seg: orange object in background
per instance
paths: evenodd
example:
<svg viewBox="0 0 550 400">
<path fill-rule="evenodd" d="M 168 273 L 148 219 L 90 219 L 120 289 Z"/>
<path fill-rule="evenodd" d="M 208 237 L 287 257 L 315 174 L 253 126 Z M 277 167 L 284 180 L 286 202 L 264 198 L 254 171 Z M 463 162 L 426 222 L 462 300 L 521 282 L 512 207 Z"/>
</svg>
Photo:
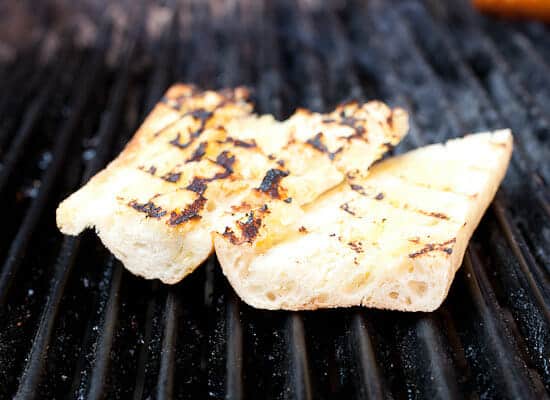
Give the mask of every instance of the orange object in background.
<svg viewBox="0 0 550 400">
<path fill-rule="evenodd" d="M 550 0 L 473 0 L 474 5 L 480 10 L 511 17 L 523 17 L 539 19 L 550 23 Z"/>
</svg>

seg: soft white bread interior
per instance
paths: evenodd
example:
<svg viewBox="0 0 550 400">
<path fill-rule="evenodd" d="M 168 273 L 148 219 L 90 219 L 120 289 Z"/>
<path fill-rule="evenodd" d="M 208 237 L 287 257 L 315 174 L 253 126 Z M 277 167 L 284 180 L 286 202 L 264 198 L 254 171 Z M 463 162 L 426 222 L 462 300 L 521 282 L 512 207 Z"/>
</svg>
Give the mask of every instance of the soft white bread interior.
<svg viewBox="0 0 550 400">
<path fill-rule="evenodd" d="M 61 203 L 57 211 L 57 225 L 63 233 L 75 235 L 92 226 L 104 244 L 132 273 L 148 278 L 157 278 L 166 283 L 176 283 L 202 263 L 213 250 L 212 232 L 231 224 L 235 214 L 248 207 L 254 207 L 265 198 L 284 196 L 279 207 L 291 215 L 295 207 L 309 202 L 343 181 L 347 173 L 356 169 L 364 171 L 391 146 L 399 142 L 407 130 L 407 114 L 399 109 L 391 109 L 378 101 L 362 104 L 352 103 L 340 106 L 330 114 L 319 114 L 301 110 L 287 120 L 280 122 L 268 115 L 260 116 L 253 114 L 246 90 L 241 88 L 217 92 L 199 91 L 191 85 L 178 84 L 170 88 L 120 155 L 83 187 Z M 273 182 L 281 185 L 281 189 L 269 185 Z"/>
<path fill-rule="evenodd" d="M 215 238 L 215 250 L 224 273 L 240 297 L 247 303 L 257 308 L 298 310 L 362 305 L 369 307 L 409 311 L 432 311 L 439 307 L 447 295 L 456 271 L 461 264 L 468 241 L 494 196 L 507 168 L 512 152 L 512 136 L 509 130 L 471 135 L 442 144 L 432 145 L 380 162 L 371 168 L 368 177 L 353 178 L 325 194 L 306 207 L 300 218 L 285 228 L 284 239 L 262 248 L 243 242 L 236 242 L 228 235 L 218 234 Z"/>
</svg>

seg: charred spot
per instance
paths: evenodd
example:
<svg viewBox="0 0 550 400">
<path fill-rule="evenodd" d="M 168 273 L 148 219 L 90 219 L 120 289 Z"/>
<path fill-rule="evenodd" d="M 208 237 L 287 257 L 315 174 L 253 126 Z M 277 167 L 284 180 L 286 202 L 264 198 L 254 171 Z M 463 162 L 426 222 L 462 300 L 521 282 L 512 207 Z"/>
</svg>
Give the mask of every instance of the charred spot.
<svg viewBox="0 0 550 400">
<path fill-rule="evenodd" d="M 351 241 L 346 244 L 351 248 L 351 249 L 357 253 L 362 253 L 363 251 L 362 242 L 360 241 Z"/>
<path fill-rule="evenodd" d="M 191 145 L 193 141 L 193 140 L 183 143 L 180 142 L 181 136 L 182 135 L 178 132 L 175 138 L 170 141 L 169 144 L 170 144 L 177 147 L 181 149 L 185 149 Z"/>
<path fill-rule="evenodd" d="M 167 173 L 161 177 L 164 180 L 168 182 L 174 183 L 178 182 L 181 176 L 181 172 L 174 173 L 170 172 L 168 173 Z"/>
<path fill-rule="evenodd" d="M 197 148 L 195 150 L 192 155 L 186 162 L 189 162 L 200 161 L 204 155 L 205 155 L 207 146 L 207 142 L 201 142 Z"/>
<path fill-rule="evenodd" d="M 268 157 L 268 159 L 272 161 L 276 159 L 275 155 L 271 154 L 269 154 Z"/>
<path fill-rule="evenodd" d="M 225 140 L 220 143 L 231 143 L 235 146 L 237 147 L 248 148 L 253 148 L 257 147 L 257 143 L 254 139 L 250 139 L 249 141 L 237 139 L 231 137 L 227 137 Z"/>
<path fill-rule="evenodd" d="M 224 232 L 223 236 L 229 239 L 231 243 L 235 245 L 239 245 L 243 243 L 253 243 L 258 234 L 259 230 L 261 226 L 261 218 L 255 218 L 253 211 L 247 214 L 247 219 L 245 222 L 237 221 L 237 225 L 241 233 L 241 237 L 238 237 L 232 229 L 227 226 Z"/>
<path fill-rule="evenodd" d="M 319 132 L 312 139 L 310 138 L 305 142 L 309 144 L 317 150 L 323 153 L 329 153 L 328 149 L 324 143 L 323 142 L 323 133 Z"/>
<path fill-rule="evenodd" d="M 290 197 L 287 197 L 289 198 L 284 199 L 284 203 L 285 202 L 289 204 L 293 202 L 291 201 L 294 200 Z"/>
<path fill-rule="evenodd" d="M 139 167 L 139 169 L 149 174 L 154 176 L 157 170 L 158 169 L 154 166 L 152 165 L 147 169 L 146 169 L 143 167 Z"/>
<path fill-rule="evenodd" d="M 186 188 L 188 190 L 192 191 L 201 195 L 206 191 L 207 187 L 207 179 L 198 177 L 194 177 L 192 181 Z"/>
<path fill-rule="evenodd" d="M 205 110 L 204 108 L 198 108 L 193 110 L 192 110 L 185 113 L 185 116 L 190 116 L 195 119 L 196 119 L 202 122 L 200 123 L 204 123 L 207 121 L 212 117 L 213 113 L 213 112 Z"/>
<path fill-rule="evenodd" d="M 380 192 L 381 193 L 378 193 L 375 197 L 376 200 L 383 200 L 385 196 L 384 193 Z"/>
<path fill-rule="evenodd" d="M 432 217 L 445 220 L 449 220 L 450 219 L 446 214 L 438 212 L 431 212 L 422 210 L 418 210 L 419 213 Z"/>
<path fill-rule="evenodd" d="M 267 171 L 267 172 L 260 185 L 256 190 L 266 193 L 273 198 L 279 199 L 281 195 L 280 196 L 279 189 L 279 182 L 290 173 L 279 169 L 271 169 Z"/>
<path fill-rule="evenodd" d="M 219 154 L 216 159 L 216 164 L 217 164 L 223 167 L 227 170 L 233 171 L 233 166 L 235 162 L 235 156 L 230 153 L 230 152 L 226 150 Z"/>
<path fill-rule="evenodd" d="M 393 143 L 389 142 L 386 142 L 383 144 L 387 151 L 391 151 L 396 147 Z"/>
<path fill-rule="evenodd" d="M 416 252 L 409 254 L 409 258 L 415 258 L 423 255 L 429 252 L 436 251 L 442 251 L 448 254 L 452 254 L 452 248 L 447 246 L 451 244 L 456 242 L 456 238 L 454 238 L 442 243 L 432 243 L 426 244 L 423 248 Z"/>
<path fill-rule="evenodd" d="M 163 210 L 162 207 L 155 205 L 151 200 L 146 203 L 139 203 L 135 200 L 133 200 L 128 203 L 128 205 L 137 211 L 144 213 L 149 217 L 154 218 L 160 218 L 167 214 L 167 211 Z"/>
<path fill-rule="evenodd" d="M 343 203 L 340 207 L 342 210 L 350 214 L 351 215 L 355 216 L 356 215 L 354 211 L 350 208 L 348 203 L 346 202 L 347 203 Z"/>
<path fill-rule="evenodd" d="M 329 236 L 332 237 L 336 237 L 336 234 L 334 233 L 330 233 Z"/>
<path fill-rule="evenodd" d="M 182 224 L 190 220 L 201 219 L 200 212 L 204 207 L 207 199 L 200 194 L 193 202 L 180 212 L 172 211 L 169 219 L 167 222 L 168 224 L 173 226 Z"/>
<path fill-rule="evenodd" d="M 420 243 L 420 241 L 419 237 L 415 237 L 413 238 L 409 238 L 408 240 L 413 243 L 417 243 L 416 244 Z"/>
<path fill-rule="evenodd" d="M 298 229 L 300 233 L 306 233 L 308 232 L 306 228 L 304 226 L 300 226 L 300 228 Z"/>
<path fill-rule="evenodd" d="M 368 194 L 365 191 L 363 186 L 356 184 L 350 184 L 351 189 L 357 192 L 362 195 L 366 196 Z"/>
<path fill-rule="evenodd" d="M 261 208 L 260 209 L 259 208 L 260 212 L 264 213 L 268 213 L 270 212 L 268 208 L 268 205 L 267 204 L 263 204 Z"/>
<path fill-rule="evenodd" d="M 275 162 L 281 167 L 285 167 L 285 161 L 281 159 L 280 159 Z"/>
<path fill-rule="evenodd" d="M 221 179 L 224 179 L 230 176 L 233 172 L 233 166 L 235 162 L 235 156 L 228 151 L 224 151 L 218 155 L 216 159 L 215 163 L 223 167 L 225 172 L 221 172 L 216 173 L 213 177 L 206 179 L 210 181 Z"/>
<path fill-rule="evenodd" d="M 312 147 L 321 152 L 327 154 L 330 160 L 333 160 L 337 154 L 341 152 L 344 149 L 341 147 L 334 152 L 330 152 L 327 147 L 323 142 L 323 133 L 319 132 L 313 139 L 309 139 L 305 142 L 309 144 L 312 146 Z"/>
</svg>

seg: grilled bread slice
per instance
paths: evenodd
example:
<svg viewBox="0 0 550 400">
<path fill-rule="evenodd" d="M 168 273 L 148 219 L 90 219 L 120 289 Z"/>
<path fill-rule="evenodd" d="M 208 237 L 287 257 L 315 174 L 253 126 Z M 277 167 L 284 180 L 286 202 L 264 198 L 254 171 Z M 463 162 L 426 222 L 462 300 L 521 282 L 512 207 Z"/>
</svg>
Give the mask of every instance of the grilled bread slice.
<svg viewBox="0 0 550 400">
<path fill-rule="evenodd" d="M 309 202 L 341 182 L 348 170 L 365 170 L 391 146 L 399 141 L 406 131 L 407 117 L 402 110 L 391 110 L 381 103 L 347 104 L 326 115 L 300 111 L 286 121 L 278 122 L 271 117 L 254 115 L 245 90 L 240 88 L 218 92 L 198 90 L 192 86 L 179 84 L 171 87 L 120 155 L 106 168 L 95 176 L 83 187 L 61 203 L 57 211 L 57 223 L 63 233 L 74 235 L 89 227 L 94 227 L 101 240 L 132 273 L 149 278 L 157 278 L 166 283 L 176 283 L 202 263 L 213 250 L 212 232 L 230 224 L 231 213 L 226 211 L 240 207 L 261 188 L 264 181 L 285 177 L 286 195 L 295 197 L 297 205 Z M 287 196 L 281 204 L 292 208 Z"/>
<path fill-rule="evenodd" d="M 215 238 L 215 250 L 223 271 L 238 294 L 245 302 L 257 308 L 298 310 L 362 305 L 369 307 L 410 311 L 431 311 L 439 307 L 446 296 L 456 271 L 461 264 L 467 244 L 505 174 L 512 150 L 512 134 L 507 130 L 471 135 L 442 144 L 432 145 L 383 161 L 372 167 L 367 178 L 354 178 L 325 194 L 305 208 L 302 216 L 286 228 L 284 240 L 266 248 L 260 249 L 247 243 L 233 243 L 228 235 L 218 234 Z"/>
</svg>

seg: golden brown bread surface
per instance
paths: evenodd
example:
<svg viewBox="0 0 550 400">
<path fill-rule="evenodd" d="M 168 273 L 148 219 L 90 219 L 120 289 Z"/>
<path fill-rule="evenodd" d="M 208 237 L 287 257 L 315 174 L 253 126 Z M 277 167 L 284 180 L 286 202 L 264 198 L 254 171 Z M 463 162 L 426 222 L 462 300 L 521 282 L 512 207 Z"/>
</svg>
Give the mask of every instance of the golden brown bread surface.
<svg viewBox="0 0 550 400">
<path fill-rule="evenodd" d="M 275 219 L 269 220 L 270 229 L 280 229 L 280 240 L 265 246 L 256 246 L 243 241 L 239 242 L 221 233 L 215 236 L 215 249 L 223 271 L 238 294 L 245 302 L 257 308 L 298 310 L 359 305 L 378 308 L 412 311 L 431 311 L 439 307 L 446 296 L 456 271 L 460 266 L 468 242 L 505 174 L 512 151 L 512 136 L 508 130 L 466 136 L 443 144 L 427 146 L 373 165 L 367 177 L 353 177 L 306 206 L 302 215 L 286 224 Z"/>
<path fill-rule="evenodd" d="M 260 116 L 253 114 L 246 89 L 240 88 L 218 92 L 197 90 L 194 86 L 179 84 L 171 87 L 144 122 L 122 153 L 83 187 L 61 203 L 57 211 L 57 223 L 63 233 L 74 235 L 93 226 L 101 240 L 132 273 L 149 278 L 157 278 L 166 283 L 176 283 L 202 263 L 213 250 L 212 233 L 235 223 L 236 214 L 268 204 L 270 208 L 288 216 L 344 180 L 346 174 L 364 175 L 372 162 L 381 157 L 388 148 L 398 143 L 407 130 L 407 114 L 399 109 L 391 109 L 378 101 L 364 104 L 349 103 L 328 114 L 319 114 L 300 109 L 289 120 L 278 122 L 268 115 Z"/>
</svg>

